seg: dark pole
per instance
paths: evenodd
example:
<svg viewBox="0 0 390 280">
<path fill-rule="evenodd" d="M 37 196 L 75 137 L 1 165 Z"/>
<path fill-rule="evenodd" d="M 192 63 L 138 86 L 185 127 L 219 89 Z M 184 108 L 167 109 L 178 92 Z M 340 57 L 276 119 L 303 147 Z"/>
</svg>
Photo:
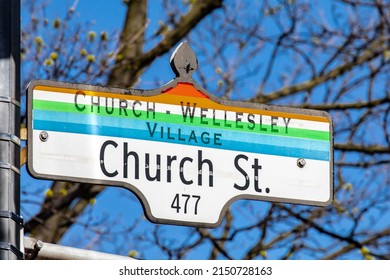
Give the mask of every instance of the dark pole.
<svg viewBox="0 0 390 280">
<path fill-rule="evenodd" d="M 21 231 L 23 226 L 23 221 L 20 215 L 20 172 L 19 168 L 20 164 L 20 99 L 20 0 L 0 0 L 0 260 L 6 260 L 23 259 L 24 257 L 21 240 L 23 240 Z"/>
</svg>

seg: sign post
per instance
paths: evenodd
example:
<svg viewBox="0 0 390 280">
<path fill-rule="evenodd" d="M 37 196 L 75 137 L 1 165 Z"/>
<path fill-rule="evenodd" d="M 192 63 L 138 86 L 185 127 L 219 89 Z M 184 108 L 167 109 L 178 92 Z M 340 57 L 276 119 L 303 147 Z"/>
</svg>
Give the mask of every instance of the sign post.
<svg viewBox="0 0 390 280">
<path fill-rule="evenodd" d="M 20 215 L 20 175 L 19 168 L 20 142 L 19 138 L 20 130 L 20 28 L 20 0 L 0 0 L 0 259 L 6 260 L 23 259 L 22 238 L 21 233 L 23 225 L 23 221 Z"/>
<path fill-rule="evenodd" d="M 195 54 L 187 43 L 182 43 L 172 55 L 171 66 L 177 77 L 161 88 L 147 91 L 45 81 L 33 81 L 28 88 L 28 140 L 28 169 L 33 176 L 40 178 L 64 180 L 121 186 L 134 192 L 142 203 L 148 220 L 158 223 L 212 227 L 221 223 L 226 208 L 235 200 L 248 199 L 322 206 L 328 205 L 333 199 L 333 175 L 332 120 L 326 112 L 289 108 L 223 100 L 210 94 L 191 78 L 197 67 Z"/>
</svg>

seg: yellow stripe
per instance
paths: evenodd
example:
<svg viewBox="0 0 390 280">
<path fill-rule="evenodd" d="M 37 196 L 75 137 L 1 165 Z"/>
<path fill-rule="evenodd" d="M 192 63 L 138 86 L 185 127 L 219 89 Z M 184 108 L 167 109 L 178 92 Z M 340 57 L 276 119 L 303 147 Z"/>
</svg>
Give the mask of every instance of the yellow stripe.
<svg viewBox="0 0 390 280">
<path fill-rule="evenodd" d="M 181 101 L 186 105 L 187 102 L 196 103 L 198 107 L 226 111 L 249 113 L 260 115 L 272 116 L 304 120 L 329 123 L 329 120 L 325 117 L 319 116 L 305 115 L 285 112 L 262 110 L 253 108 L 237 107 L 226 106 L 215 102 L 209 99 L 190 84 L 177 84 L 176 87 L 157 95 L 151 96 L 128 95 L 119 93 L 101 92 L 68 88 L 60 88 L 52 86 L 47 86 L 39 85 L 34 88 L 34 90 L 38 90 L 71 94 L 75 94 L 76 92 L 81 91 L 85 94 L 91 96 L 96 96 L 109 98 L 144 101 L 174 105 L 181 105 Z M 188 92 L 190 96 L 186 96 L 183 92 Z"/>
</svg>

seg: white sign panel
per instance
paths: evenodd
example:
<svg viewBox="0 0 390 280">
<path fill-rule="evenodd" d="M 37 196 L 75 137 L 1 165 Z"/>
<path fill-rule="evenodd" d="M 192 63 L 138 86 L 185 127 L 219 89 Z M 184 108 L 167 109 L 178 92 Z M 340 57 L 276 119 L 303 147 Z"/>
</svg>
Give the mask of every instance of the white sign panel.
<svg viewBox="0 0 390 280">
<path fill-rule="evenodd" d="M 144 92 L 44 81 L 33 82 L 28 88 L 29 106 L 29 152 L 28 165 L 30 173 L 35 177 L 122 186 L 134 192 L 142 202 L 147 216 L 152 222 L 213 227 L 219 224 L 227 207 L 236 199 L 248 199 L 325 206 L 332 202 L 332 163 L 333 159 L 332 142 L 332 124 L 329 115 L 322 112 L 257 105 L 220 100 L 209 95 L 194 82 L 182 82 L 180 80 L 169 84 L 159 91 Z"/>
</svg>

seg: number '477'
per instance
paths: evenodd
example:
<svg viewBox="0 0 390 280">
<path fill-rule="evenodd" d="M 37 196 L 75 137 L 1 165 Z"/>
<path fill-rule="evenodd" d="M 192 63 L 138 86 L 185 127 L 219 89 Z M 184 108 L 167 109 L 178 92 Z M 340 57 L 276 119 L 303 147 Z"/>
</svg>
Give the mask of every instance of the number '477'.
<svg viewBox="0 0 390 280">
<path fill-rule="evenodd" d="M 201 197 L 197 195 L 180 194 L 176 194 L 174 197 L 173 202 L 172 200 L 171 208 L 176 209 L 177 214 L 178 213 L 182 213 L 187 214 L 190 212 L 195 214 L 196 216 L 198 212 L 198 204 Z"/>
</svg>

